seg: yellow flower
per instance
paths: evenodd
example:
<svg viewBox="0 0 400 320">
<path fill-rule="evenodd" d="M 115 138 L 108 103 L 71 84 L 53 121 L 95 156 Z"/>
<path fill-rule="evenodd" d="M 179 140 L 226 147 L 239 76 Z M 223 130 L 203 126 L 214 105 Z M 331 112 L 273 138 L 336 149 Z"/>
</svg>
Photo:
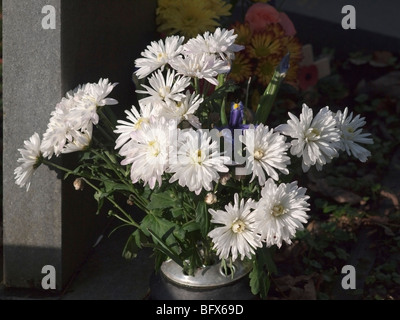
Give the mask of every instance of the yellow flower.
<svg viewBox="0 0 400 320">
<path fill-rule="evenodd" d="M 225 16 L 230 16 L 231 14 L 230 9 L 231 11 L 232 6 L 233 5 L 229 4 L 222 0 L 203 0 L 202 2 L 207 10 L 212 10 L 219 18 Z"/>
<path fill-rule="evenodd" d="M 248 24 L 236 23 L 233 26 L 234 31 L 235 29 L 235 34 L 237 34 L 237 37 L 235 43 L 246 46 L 250 44 L 252 36 L 252 32 Z"/>
<path fill-rule="evenodd" d="M 297 37 L 287 37 L 287 41 L 285 46 L 287 51 L 290 52 L 290 58 L 289 62 L 290 66 L 288 72 L 284 81 L 296 84 L 298 80 L 299 63 L 302 61 L 303 57 L 302 50 L 302 45 Z"/>
<path fill-rule="evenodd" d="M 219 22 L 220 18 L 229 14 L 230 6 L 221 0 L 159 0 L 156 13 L 157 15 L 156 20 L 159 32 L 169 35 L 177 34 L 190 38 L 194 37 L 207 31 L 213 32 L 220 25 Z"/>
<path fill-rule="evenodd" d="M 255 73 L 257 77 L 257 81 L 263 86 L 266 87 L 269 83 L 276 68 L 279 64 L 281 59 L 279 56 L 274 56 L 270 55 L 267 59 L 261 60 L 258 61 L 257 66 Z"/>
<path fill-rule="evenodd" d="M 271 24 L 265 32 L 259 33 L 255 33 L 251 41 L 251 46 L 249 49 L 249 57 L 257 59 L 263 59 L 267 58 L 271 55 L 283 56 L 284 52 L 284 46 L 286 42 L 284 39 L 284 34 L 280 35 L 276 30 L 280 28 L 283 31 L 281 27 L 277 24 Z"/>
<path fill-rule="evenodd" d="M 237 54 L 236 52 L 235 58 L 232 63 L 232 67 L 230 72 L 229 74 L 229 78 L 238 83 L 245 81 L 247 81 L 252 74 L 252 66 L 250 61 L 242 52 L 238 52 Z"/>
</svg>

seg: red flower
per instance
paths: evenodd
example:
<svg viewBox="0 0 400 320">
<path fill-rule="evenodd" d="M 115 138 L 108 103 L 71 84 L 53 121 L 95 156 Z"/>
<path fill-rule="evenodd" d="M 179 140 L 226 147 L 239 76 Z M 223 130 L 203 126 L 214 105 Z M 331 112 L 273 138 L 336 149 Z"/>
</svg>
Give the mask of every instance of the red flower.
<svg viewBox="0 0 400 320">
<path fill-rule="evenodd" d="M 286 13 L 282 12 L 279 12 L 279 23 L 283 28 L 287 36 L 293 36 L 296 34 L 296 30 L 293 23 Z"/>
<path fill-rule="evenodd" d="M 285 35 L 290 36 L 294 36 L 296 33 L 295 27 L 289 17 L 283 12 L 279 12 L 272 6 L 268 4 L 264 3 L 254 3 L 247 11 L 245 17 L 245 22 L 249 24 L 249 26 L 252 32 L 261 32 L 265 30 L 268 25 L 273 24 L 279 23 L 285 31 Z"/>
<path fill-rule="evenodd" d="M 301 90 L 306 90 L 311 87 L 315 85 L 318 81 L 318 70 L 316 66 L 314 65 L 310 65 L 306 66 L 302 66 L 300 67 L 298 75 L 299 79 L 299 86 Z"/>
<path fill-rule="evenodd" d="M 279 13 L 273 6 L 263 3 L 254 3 L 248 10 L 245 16 L 245 22 L 249 23 L 250 29 L 254 32 L 259 32 L 265 30 L 266 26 L 272 23 L 278 23 L 280 18 Z"/>
</svg>

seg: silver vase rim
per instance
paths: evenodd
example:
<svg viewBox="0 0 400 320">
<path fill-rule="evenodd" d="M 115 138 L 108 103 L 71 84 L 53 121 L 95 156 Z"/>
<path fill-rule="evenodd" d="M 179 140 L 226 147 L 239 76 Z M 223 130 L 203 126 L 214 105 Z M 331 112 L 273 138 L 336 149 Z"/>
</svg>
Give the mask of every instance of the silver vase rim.
<svg viewBox="0 0 400 320">
<path fill-rule="evenodd" d="M 220 263 L 217 263 L 209 266 L 205 266 L 196 270 L 193 276 L 184 274 L 182 267 L 171 259 L 168 260 L 163 262 L 160 269 L 163 275 L 170 281 L 182 286 L 207 289 L 224 286 L 231 284 L 239 280 L 248 274 L 252 268 L 252 264 L 248 262 L 240 261 L 233 262 L 234 274 L 225 275 Z"/>
</svg>

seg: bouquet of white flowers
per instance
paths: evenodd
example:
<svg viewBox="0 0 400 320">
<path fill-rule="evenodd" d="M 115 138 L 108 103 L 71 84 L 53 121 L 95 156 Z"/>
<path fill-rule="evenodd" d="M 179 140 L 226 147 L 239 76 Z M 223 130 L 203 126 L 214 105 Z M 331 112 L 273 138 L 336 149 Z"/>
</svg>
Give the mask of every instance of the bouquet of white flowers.
<svg viewBox="0 0 400 320">
<path fill-rule="evenodd" d="M 117 101 L 108 97 L 115 86 L 106 79 L 83 85 L 66 94 L 52 113 L 47 129 L 42 138 L 36 132 L 25 144 L 15 172 L 16 183 L 28 190 L 35 171 L 42 163 L 77 177 L 74 186 L 78 189 L 85 185 L 92 187 L 100 211 L 105 200 L 110 201 L 113 209 L 108 213 L 134 229 L 124 249 L 124 257 L 135 257 L 136 251 L 145 246 L 154 248 L 156 269 L 167 259 L 171 259 L 181 266 L 186 274 L 192 275 L 197 268 L 220 261 L 227 268 L 237 259 L 250 261 L 253 267 L 250 273 L 250 283 L 253 294 L 267 295 L 269 277 L 267 270 L 273 269 L 269 247 L 281 247 L 283 242 L 290 244 L 297 231 L 307 223 L 309 206 L 306 190 L 291 178 L 291 158 L 298 158 L 304 173 L 314 166 L 319 170 L 344 151 L 364 162 L 371 153 L 361 145 L 373 143 L 368 133 L 363 133 L 364 118 L 349 113 L 348 108 L 334 113 L 327 106 L 315 112 L 304 103 L 299 117 L 290 113 L 288 122 L 271 129 L 267 124 L 278 89 L 290 65 L 290 54 L 286 55 L 278 66 L 271 81 L 261 98 L 256 112 L 250 117 L 246 103 L 247 97 L 237 101 L 233 98 L 238 88 L 228 77 L 235 53 L 244 48 L 235 44 L 235 31 L 218 28 L 213 34 L 208 32 L 186 41 L 183 37 L 171 36 L 157 42 L 152 42 L 137 60 L 134 76 L 138 97 L 138 106 L 125 111 L 126 120 L 117 120 L 112 107 Z M 80 152 L 78 165 L 71 169 L 62 167 L 53 159 L 72 152 Z M 120 195 L 146 213 L 140 222 L 120 201 Z"/>
</svg>

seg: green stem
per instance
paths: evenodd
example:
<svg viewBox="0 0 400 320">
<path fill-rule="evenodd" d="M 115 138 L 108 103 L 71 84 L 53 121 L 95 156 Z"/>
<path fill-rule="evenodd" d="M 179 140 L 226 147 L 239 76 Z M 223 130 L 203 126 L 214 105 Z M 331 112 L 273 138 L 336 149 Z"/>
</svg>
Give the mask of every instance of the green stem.
<svg viewBox="0 0 400 320">
<path fill-rule="evenodd" d="M 114 126 L 115 126 L 106 115 L 104 112 L 104 107 L 102 108 L 98 108 L 98 113 L 102 121 L 106 124 L 113 136 L 115 136 L 115 134 L 113 130 Z"/>
<path fill-rule="evenodd" d="M 121 220 L 127 223 L 129 223 L 139 229 L 140 229 L 140 225 L 136 223 L 130 215 L 122 208 L 119 205 L 115 200 L 108 196 L 106 196 L 106 199 L 114 205 L 129 221 L 127 221 Z M 101 190 L 98 188 L 88 180 L 84 178 L 84 181 L 96 191 L 100 193 L 101 193 Z"/>
<path fill-rule="evenodd" d="M 250 92 L 250 84 L 252 79 L 250 76 L 247 84 L 246 92 L 245 103 L 245 108 L 248 108 L 249 92 L 250 94 L 249 90 Z"/>
<path fill-rule="evenodd" d="M 105 139 L 112 143 L 113 144 L 115 144 L 115 140 L 103 127 L 99 124 L 97 124 L 96 127 L 101 133 Z M 100 143 L 101 144 L 97 139 L 96 140 L 94 134 L 93 136 L 94 140 Z"/>
<path fill-rule="evenodd" d="M 207 81 L 206 80 L 203 87 L 202 96 L 203 97 L 208 96 L 208 92 L 210 87 L 210 83 Z"/>
<path fill-rule="evenodd" d="M 43 158 L 42 163 L 60 170 L 68 173 L 73 174 L 73 171 L 69 169 L 52 162 L 48 160 Z"/>
<path fill-rule="evenodd" d="M 112 199 L 107 196 L 106 198 L 122 213 L 129 219 L 129 223 L 134 226 L 138 228 L 140 228 L 140 226 L 132 219 L 128 213 L 124 210 Z M 74 172 L 73 171 L 69 169 L 54 163 L 43 158 L 42 163 L 48 165 L 70 174 L 74 174 Z M 95 179 L 91 177 L 89 178 L 84 175 L 78 175 L 83 178 L 86 183 L 91 187 L 98 192 L 102 192 L 95 185 L 91 183 L 88 179 Z"/>
<path fill-rule="evenodd" d="M 113 170 L 115 174 L 116 174 L 120 181 L 128 187 L 130 192 L 132 193 L 134 197 L 135 203 L 141 210 L 145 211 L 146 208 L 149 202 L 138 194 L 136 189 L 133 187 L 132 183 L 126 181 L 124 174 L 119 170 L 119 167 L 115 166 L 115 163 L 111 160 L 107 154 L 103 155 L 102 153 L 97 151 L 98 150 L 93 149 L 93 153 L 94 153 L 104 161 L 105 161 L 108 167 Z"/>
<path fill-rule="evenodd" d="M 113 213 L 112 215 L 111 213 L 112 216 L 121 221 L 125 223 L 130 226 L 132 225 L 131 221 L 126 220 L 118 215 Z"/>
<path fill-rule="evenodd" d="M 196 94 L 200 94 L 200 85 L 199 80 L 196 76 L 194 79 L 194 86 Z"/>
<path fill-rule="evenodd" d="M 105 106 L 102 110 L 107 117 L 108 117 L 110 122 L 113 123 L 112 127 L 113 129 L 116 125 L 118 120 L 116 116 L 111 107 L 109 107 Z"/>
</svg>

